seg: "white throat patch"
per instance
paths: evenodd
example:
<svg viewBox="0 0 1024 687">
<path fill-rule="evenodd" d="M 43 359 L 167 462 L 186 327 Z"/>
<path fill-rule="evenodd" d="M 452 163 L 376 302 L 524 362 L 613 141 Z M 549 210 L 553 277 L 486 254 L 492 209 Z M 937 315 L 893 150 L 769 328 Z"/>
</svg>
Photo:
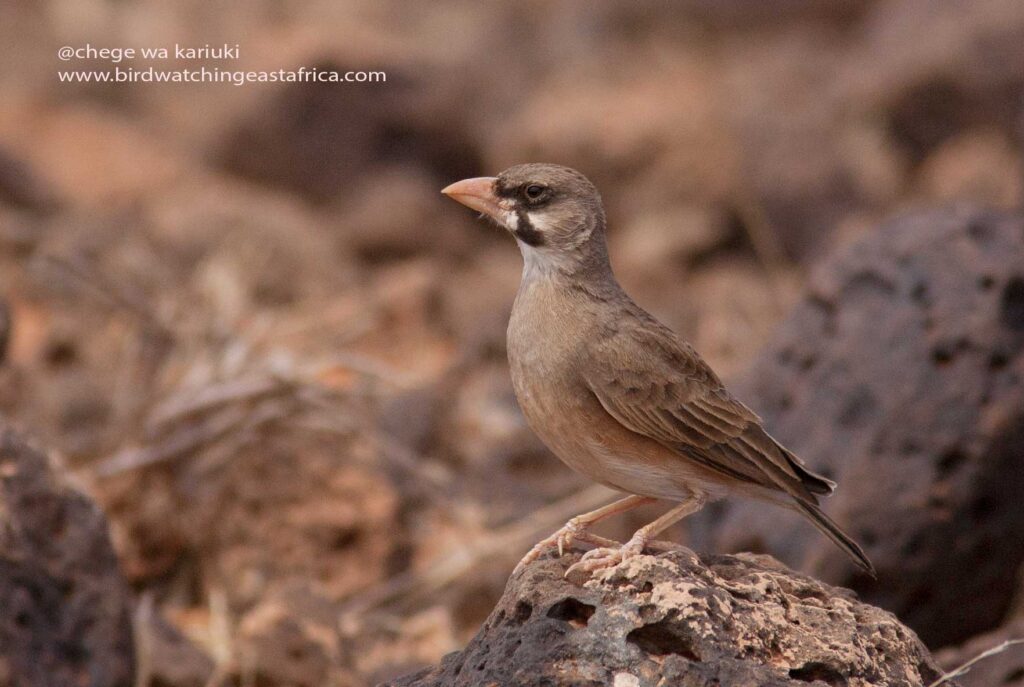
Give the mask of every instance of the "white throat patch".
<svg viewBox="0 0 1024 687">
<path fill-rule="evenodd" d="M 569 267 L 574 260 L 573 256 L 565 253 L 563 249 L 550 246 L 547 239 L 541 246 L 532 246 L 517 238 L 517 242 L 524 259 L 523 279 L 528 279 L 547 276 Z M 527 212 L 526 216 L 531 226 L 546 239 L 552 235 L 553 228 L 546 214 L 542 212 Z"/>
</svg>

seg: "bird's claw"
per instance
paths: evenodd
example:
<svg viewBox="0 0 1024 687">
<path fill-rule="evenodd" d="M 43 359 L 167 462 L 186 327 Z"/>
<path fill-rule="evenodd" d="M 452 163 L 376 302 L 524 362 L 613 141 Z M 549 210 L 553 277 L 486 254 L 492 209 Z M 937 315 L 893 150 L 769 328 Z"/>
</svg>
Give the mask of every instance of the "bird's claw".
<svg viewBox="0 0 1024 687">
<path fill-rule="evenodd" d="M 571 519 L 566 525 L 533 546 L 529 552 L 522 558 L 513 571 L 513 575 L 518 574 L 528 565 L 540 557 L 551 546 L 557 546 L 559 557 L 563 555 L 565 551 L 571 547 L 573 543 L 584 531 L 583 526 Z"/>
<path fill-rule="evenodd" d="M 583 555 L 581 559 L 567 569 L 564 575 L 566 579 L 582 573 L 588 575 L 597 571 L 613 567 L 642 553 L 645 545 L 645 540 L 634 536 L 629 542 L 617 548 L 601 547 L 592 550 Z"/>
</svg>

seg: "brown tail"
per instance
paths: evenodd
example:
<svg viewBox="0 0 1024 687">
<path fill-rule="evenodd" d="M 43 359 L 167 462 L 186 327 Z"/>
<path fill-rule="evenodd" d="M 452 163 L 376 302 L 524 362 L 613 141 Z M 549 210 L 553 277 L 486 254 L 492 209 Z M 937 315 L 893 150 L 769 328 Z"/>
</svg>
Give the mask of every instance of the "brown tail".
<svg viewBox="0 0 1024 687">
<path fill-rule="evenodd" d="M 840 548 L 860 567 L 872 577 L 877 578 L 874 567 L 860 546 L 818 507 L 811 503 L 795 497 L 793 502 L 798 511 L 805 515 L 818 529 L 828 537 Z"/>
</svg>

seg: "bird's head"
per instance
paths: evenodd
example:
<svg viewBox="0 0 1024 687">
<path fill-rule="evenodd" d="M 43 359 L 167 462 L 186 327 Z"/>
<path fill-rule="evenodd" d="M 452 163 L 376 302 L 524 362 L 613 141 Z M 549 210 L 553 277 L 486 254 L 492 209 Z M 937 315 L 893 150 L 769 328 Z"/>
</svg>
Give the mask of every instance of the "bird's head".
<svg viewBox="0 0 1024 687">
<path fill-rule="evenodd" d="M 443 189 L 442 193 L 483 214 L 514 235 L 528 260 L 565 266 L 589 256 L 596 249 L 604 255 L 604 212 L 600 196 L 594 185 L 582 174 L 570 168 L 547 163 L 531 163 L 514 166 L 493 177 L 478 177 L 457 182 Z"/>
</svg>

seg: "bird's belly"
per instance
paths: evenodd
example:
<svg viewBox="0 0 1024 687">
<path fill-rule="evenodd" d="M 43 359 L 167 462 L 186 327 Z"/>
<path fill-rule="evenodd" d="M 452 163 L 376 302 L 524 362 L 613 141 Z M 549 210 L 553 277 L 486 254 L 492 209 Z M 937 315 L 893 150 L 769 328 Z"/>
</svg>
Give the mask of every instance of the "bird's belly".
<svg viewBox="0 0 1024 687">
<path fill-rule="evenodd" d="M 715 497 L 719 490 L 713 479 L 705 470 L 650 439 L 629 431 L 608 414 L 589 390 L 566 391 L 567 384 L 551 384 L 542 382 L 531 384 L 528 389 L 516 384 L 517 398 L 531 427 L 554 454 L 571 468 L 591 479 L 606 486 L 629 493 L 671 500 L 684 500 L 697 490 Z"/>
</svg>

